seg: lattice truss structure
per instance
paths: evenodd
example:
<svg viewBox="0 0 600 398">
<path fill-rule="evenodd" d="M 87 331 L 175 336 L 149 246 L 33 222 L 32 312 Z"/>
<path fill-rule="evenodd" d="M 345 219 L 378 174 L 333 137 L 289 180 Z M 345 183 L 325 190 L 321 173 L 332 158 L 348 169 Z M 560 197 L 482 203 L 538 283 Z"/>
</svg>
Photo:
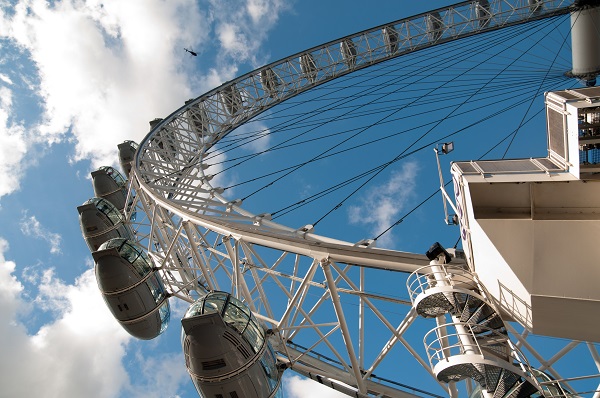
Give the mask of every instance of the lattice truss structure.
<svg viewBox="0 0 600 398">
<path fill-rule="evenodd" d="M 130 223 L 137 240 L 149 251 L 173 297 L 192 302 L 205 290 L 225 290 L 243 300 L 271 332 L 271 340 L 281 363 L 309 376 L 319 375 L 321 381 L 346 383 L 356 389 L 358 396 L 373 394 L 394 397 L 411 396 L 422 393 L 403 385 L 407 380 L 387 380 L 375 375 L 384 364 L 397 367 L 406 357 L 436 379 L 420 343 L 423 337 L 412 337 L 407 331 L 417 317 L 406 292 L 405 282 L 408 274 L 430 263 L 426 256 L 374 248 L 369 241 L 349 243 L 314 234 L 311 225 L 291 227 L 272 222 L 269 214 L 254 214 L 244 209 L 242 200 L 225 197 L 223 189 L 211 183 L 215 168 L 206 159 L 228 133 L 264 111 L 315 86 L 377 63 L 434 45 L 509 26 L 571 12 L 574 1 L 485 0 L 468 1 L 360 32 L 291 56 L 239 77 L 187 103 L 168 117 L 157 122 L 141 144 L 130 177 L 129 200 L 134 203 L 127 216 L 136 211 L 136 219 Z M 551 367 L 566 351 L 546 361 L 526 340 L 527 330 L 514 330 L 521 346 L 527 348 L 556 379 L 562 376 Z M 594 346 L 588 345 L 597 367 L 600 361 Z M 453 387 L 439 383 L 451 395 L 455 394 Z M 566 347 L 567 351 L 581 345 L 576 342 Z M 387 336 L 373 341 L 368 335 Z M 391 281 L 385 287 L 378 283 L 383 279 Z"/>
</svg>

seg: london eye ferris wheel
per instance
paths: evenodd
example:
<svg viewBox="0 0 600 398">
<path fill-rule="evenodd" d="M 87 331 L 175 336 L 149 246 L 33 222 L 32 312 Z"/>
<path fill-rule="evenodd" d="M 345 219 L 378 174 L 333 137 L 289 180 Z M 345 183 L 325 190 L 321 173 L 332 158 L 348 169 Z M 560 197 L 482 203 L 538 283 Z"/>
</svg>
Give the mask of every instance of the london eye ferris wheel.
<svg viewBox="0 0 600 398">
<path fill-rule="evenodd" d="M 597 350 L 600 295 L 596 286 L 600 273 L 593 251 L 598 222 L 597 179 L 600 144 L 600 91 L 593 87 L 600 68 L 600 9 L 595 1 L 537 0 L 482 0 L 466 1 L 364 30 L 292 55 L 248 73 L 187 102 L 169 116 L 151 122 L 151 131 L 139 145 L 128 140 L 118 147 L 125 178 L 111 166 L 92 172 L 95 196 L 78 208 L 82 231 L 95 260 L 99 287 L 116 320 L 133 336 L 149 340 L 161 334 L 170 320 L 170 300 L 183 300 L 191 304 L 182 321 L 182 346 L 188 371 L 201 397 L 278 397 L 282 374 L 287 368 L 355 397 L 458 396 L 464 394 L 489 397 L 600 396 L 600 357 Z"/>
</svg>

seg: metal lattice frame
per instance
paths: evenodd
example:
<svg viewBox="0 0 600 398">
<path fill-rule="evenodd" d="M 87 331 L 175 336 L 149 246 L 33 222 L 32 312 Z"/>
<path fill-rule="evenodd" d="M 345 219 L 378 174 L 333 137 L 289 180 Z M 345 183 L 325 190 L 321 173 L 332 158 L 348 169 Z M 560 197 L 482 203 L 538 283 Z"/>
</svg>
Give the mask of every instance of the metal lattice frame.
<svg viewBox="0 0 600 398">
<path fill-rule="evenodd" d="M 173 296 L 191 302 L 205 289 L 228 290 L 243 300 L 272 332 L 271 342 L 279 354 L 279 361 L 308 376 L 346 383 L 356 389 L 356 397 L 371 394 L 393 397 L 415 396 L 418 391 L 408 389 L 396 382 L 377 378 L 374 372 L 385 363 L 396 361 L 389 354 L 399 342 L 428 373 L 433 374 L 423 355 L 410 345 L 404 333 L 417 317 L 411 308 L 399 318 L 379 309 L 386 305 L 410 305 L 410 301 L 397 295 L 407 274 L 430 262 L 424 256 L 374 248 L 367 241 L 355 244 L 315 235 L 310 225 L 294 228 L 272 222 L 268 214 L 255 215 L 243 209 L 241 201 L 224 197 L 222 189 L 211 184 L 211 169 L 205 160 L 210 150 L 231 131 L 269 108 L 325 82 L 386 60 L 439 44 L 517 24 L 571 12 L 573 0 L 482 0 L 464 2 L 357 33 L 296 54 L 235 79 L 189 102 L 156 125 L 140 145 L 130 179 L 137 217 L 137 238 L 148 250 Z M 365 287 L 382 276 L 400 279 L 396 287 L 380 294 L 367 294 Z M 365 338 L 365 322 L 376 320 L 377 327 L 387 335 L 387 339 L 373 342 Z M 556 379 L 561 376 L 552 369 L 553 359 L 546 361 L 528 344 L 526 331 L 518 335 L 519 343 L 535 354 Z M 368 343 L 380 353 L 367 362 L 365 352 Z M 600 362 L 595 347 L 589 344 L 590 352 L 600 370 Z M 456 389 L 441 385 L 452 396 Z M 324 349 L 329 356 L 316 354 Z M 348 307 L 346 299 L 357 305 Z"/>
</svg>

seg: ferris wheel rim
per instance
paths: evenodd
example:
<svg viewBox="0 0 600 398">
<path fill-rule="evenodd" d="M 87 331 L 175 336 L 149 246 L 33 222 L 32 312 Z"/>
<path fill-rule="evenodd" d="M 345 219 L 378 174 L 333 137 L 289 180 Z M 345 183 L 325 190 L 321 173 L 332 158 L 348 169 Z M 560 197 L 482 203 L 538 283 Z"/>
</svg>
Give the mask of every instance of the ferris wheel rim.
<svg viewBox="0 0 600 398">
<path fill-rule="evenodd" d="M 202 158 L 203 154 L 231 132 L 253 118 L 274 106 L 327 82 L 365 68 L 427 48 L 527 22 L 569 13 L 575 9 L 575 0 L 543 0 L 532 3 L 540 7 L 557 5 L 552 11 L 538 13 L 533 11 L 531 0 L 513 0 L 523 8 L 530 10 L 528 18 L 449 37 L 443 37 L 444 33 L 421 46 L 406 52 L 398 51 L 360 65 L 348 66 L 342 71 L 314 81 L 302 70 L 302 57 L 336 44 L 342 47 L 345 42 L 376 31 L 394 27 L 400 23 L 414 19 L 428 20 L 430 16 L 445 12 L 450 12 L 461 6 L 469 6 L 475 9 L 483 2 L 471 0 L 414 15 L 410 17 L 384 24 L 342 37 L 294 54 L 244 74 L 188 102 L 155 125 L 142 141 L 136 153 L 132 175 L 137 179 L 139 188 L 155 202 L 186 220 L 210 229 L 234 236 L 241 236 L 260 244 L 284 241 L 283 247 L 294 247 L 293 241 L 300 242 L 304 254 L 323 253 L 327 255 L 338 250 L 354 248 L 355 252 L 373 253 L 396 252 L 376 248 L 373 241 L 364 241 L 352 243 L 315 234 L 309 226 L 294 228 L 272 221 L 269 214 L 254 214 L 222 195 L 220 189 L 211 185 L 210 180 L 212 176 L 205 174 L 202 167 L 198 167 L 201 183 L 207 187 L 204 194 L 226 206 L 228 212 L 235 213 L 245 218 L 244 222 L 228 221 L 218 216 L 206 216 L 177 205 L 168 197 L 156 191 L 150 184 L 151 178 L 142 165 L 145 160 L 143 156 L 151 142 L 171 122 L 180 117 L 187 118 L 186 113 L 213 97 L 222 98 L 219 118 L 226 117 L 221 130 L 215 130 L 212 141 L 205 143 L 199 149 L 197 157 Z M 262 72 L 271 71 L 278 65 L 292 61 L 299 58 L 297 78 L 308 83 L 282 95 L 264 105 L 254 106 L 249 113 L 244 114 L 247 108 L 235 114 L 227 115 L 227 96 L 245 79 L 262 77 Z M 405 268 L 403 272 L 412 272 L 420 266 L 428 264 L 427 257 L 404 252 L 421 265 Z M 376 265 L 368 261 L 361 263 L 360 258 L 356 264 L 386 268 L 391 262 L 385 261 Z M 263 95 L 268 96 L 268 87 L 263 87 Z M 429 33 L 426 29 L 422 34 L 421 41 Z M 481 18 L 469 21 L 473 24 Z M 235 102 L 232 93 L 231 102 Z"/>
</svg>

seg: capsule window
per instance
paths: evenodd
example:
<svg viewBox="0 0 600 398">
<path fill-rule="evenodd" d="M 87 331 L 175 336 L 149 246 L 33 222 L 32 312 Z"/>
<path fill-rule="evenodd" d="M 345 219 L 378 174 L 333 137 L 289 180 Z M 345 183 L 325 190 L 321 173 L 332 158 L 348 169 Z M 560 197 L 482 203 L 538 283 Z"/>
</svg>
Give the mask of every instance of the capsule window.
<svg viewBox="0 0 600 398">
<path fill-rule="evenodd" d="M 243 336 L 246 340 L 253 348 L 255 353 L 261 348 L 264 341 L 264 335 L 261 328 L 257 325 L 253 318 L 248 324 L 244 332 L 243 331 Z"/>
<path fill-rule="evenodd" d="M 223 309 L 229 295 L 223 292 L 214 292 L 207 295 L 204 300 L 204 304 L 203 313 L 210 313 L 217 312 L 223 315 Z"/>
<path fill-rule="evenodd" d="M 131 264 L 132 264 L 136 272 L 142 277 L 146 276 L 148 273 L 152 272 L 152 268 L 150 264 L 150 261 L 141 248 L 128 242 L 126 239 L 115 239 L 108 241 L 104 248 L 117 248 L 121 257 Z"/>
<path fill-rule="evenodd" d="M 126 183 L 126 181 L 121 174 L 117 170 L 112 167 L 108 166 L 104 166 L 100 167 L 100 170 L 106 170 L 106 174 L 110 177 L 120 186 L 124 186 Z"/>
<path fill-rule="evenodd" d="M 160 331 L 159 334 L 160 334 L 165 331 L 167 327 L 170 320 L 170 309 L 168 301 L 169 300 L 165 300 L 163 304 L 159 307 L 159 314 L 161 321 Z"/>
<path fill-rule="evenodd" d="M 156 277 L 157 276 L 151 276 L 146 282 L 146 283 L 150 290 L 151 291 L 156 303 L 158 303 L 164 299 L 165 295 L 165 291 L 162 285 Z"/>
<path fill-rule="evenodd" d="M 185 318 L 186 317 L 192 317 L 197 315 L 201 315 L 203 312 L 202 310 L 203 306 L 203 302 L 201 301 L 195 301 L 189 308 L 186 312 Z"/>
<path fill-rule="evenodd" d="M 99 211 L 107 217 L 112 223 L 112 225 L 116 225 L 122 222 L 122 218 L 121 213 L 117 210 L 115 206 L 108 201 L 100 198 L 91 198 L 87 203 L 93 203 Z"/>
<path fill-rule="evenodd" d="M 243 333 L 249 320 L 249 315 L 234 303 L 230 302 L 228 305 L 224 315 L 224 321 L 234 327 L 238 332 Z"/>
<path fill-rule="evenodd" d="M 270 387 L 272 392 L 277 386 L 279 381 L 279 374 L 276 365 L 276 361 L 273 353 L 270 346 L 264 351 L 264 353 L 260 360 L 263 368 L 267 376 Z"/>
</svg>

